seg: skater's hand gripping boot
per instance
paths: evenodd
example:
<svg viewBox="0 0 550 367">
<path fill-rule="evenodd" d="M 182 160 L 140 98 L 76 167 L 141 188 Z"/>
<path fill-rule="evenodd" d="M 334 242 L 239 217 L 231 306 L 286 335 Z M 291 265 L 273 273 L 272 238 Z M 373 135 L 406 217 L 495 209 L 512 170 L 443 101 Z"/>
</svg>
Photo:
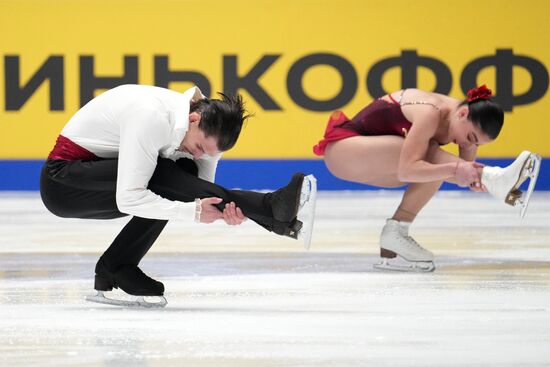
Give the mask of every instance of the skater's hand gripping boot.
<svg viewBox="0 0 550 367">
<path fill-rule="evenodd" d="M 462 187 L 466 187 L 470 186 L 474 183 L 479 182 L 479 178 L 478 169 L 485 167 L 481 163 L 465 161 L 457 163 L 455 172 L 454 177 L 458 186 Z"/>
</svg>

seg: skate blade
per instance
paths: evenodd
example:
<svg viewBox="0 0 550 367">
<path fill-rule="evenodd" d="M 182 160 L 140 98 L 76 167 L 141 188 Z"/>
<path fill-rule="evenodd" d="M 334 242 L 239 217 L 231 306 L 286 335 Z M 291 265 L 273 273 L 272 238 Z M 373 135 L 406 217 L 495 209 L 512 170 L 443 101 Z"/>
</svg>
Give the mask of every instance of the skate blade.
<svg viewBox="0 0 550 367">
<path fill-rule="evenodd" d="M 157 302 L 148 302 L 145 298 L 145 296 L 131 296 L 136 298 L 133 300 L 128 300 L 116 299 L 105 297 L 103 291 L 98 291 L 96 295 L 89 295 L 85 297 L 86 301 L 103 304 L 116 306 L 130 308 L 164 308 L 167 304 L 167 299 L 163 296 L 152 296 L 160 300 Z"/>
<path fill-rule="evenodd" d="M 505 203 L 511 206 L 517 206 L 523 194 L 520 187 L 525 181 L 531 177 L 531 174 L 534 167 L 537 155 L 529 152 L 522 152 L 524 153 L 528 153 L 523 163 L 519 174 L 515 184 L 512 187 L 508 193 L 505 199 Z"/>
<path fill-rule="evenodd" d="M 303 241 L 305 250 L 309 250 L 310 247 L 313 229 L 316 204 L 317 186 L 316 179 L 313 175 L 309 175 L 304 178 L 304 182 L 302 188 L 300 203 L 300 210 L 297 217 L 303 224 L 303 226 L 299 233 L 298 237 Z"/>
<path fill-rule="evenodd" d="M 380 262 L 373 265 L 375 269 L 395 271 L 406 272 L 432 272 L 436 269 L 433 261 L 425 262 L 414 262 L 401 259 L 402 263 L 390 262 L 390 258 L 381 258 Z"/>
<path fill-rule="evenodd" d="M 529 178 L 529 184 L 527 189 L 521 196 L 518 200 L 518 203 L 520 207 L 520 218 L 523 219 L 525 215 L 533 190 L 534 191 L 538 176 L 540 171 L 541 159 L 540 155 L 536 154 L 531 154 L 531 157 L 528 159 L 531 161 L 529 167 L 527 167 L 526 178 Z"/>
</svg>

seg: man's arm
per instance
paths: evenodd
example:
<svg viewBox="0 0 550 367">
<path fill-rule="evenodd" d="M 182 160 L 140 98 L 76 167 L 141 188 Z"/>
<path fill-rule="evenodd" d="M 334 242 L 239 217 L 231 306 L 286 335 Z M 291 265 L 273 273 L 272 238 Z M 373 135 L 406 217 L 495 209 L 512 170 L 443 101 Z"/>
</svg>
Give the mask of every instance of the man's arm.
<svg viewBox="0 0 550 367">
<path fill-rule="evenodd" d="M 215 182 L 215 176 L 217 168 L 218 162 L 222 155 L 222 152 L 213 157 L 204 158 L 195 160 L 198 170 L 198 177 L 204 180 L 211 182 Z"/>
<path fill-rule="evenodd" d="M 222 153 L 220 153 L 214 157 L 210 157 L 206 159 L 201 159 L 195 160 L 196 165 L 197 163 L 199 178 L 212 182 L 214 182 L 218 162 L 222 155 Z M 223 217 L 214 219 L 222 219 L 229 225 L 240 225 L 247 219 L 240 208 L 238 208 L 234 202 L 226 203 L 225 207 L 222 213 Z M 212 213 L 215 215 L 216 213 Z"/>
<path fill-rule="evenodd" d="M 153 107 L 144 106 L 136 110 L 130 111 L 120 122 L 120 142 L 116 199 L 119 210 L 124 213 L 141 217 L 155 219 L 186 219 L 193 220 L 195 213 L 195 204 L 169 200 L 162 197 L 147 188 L 149 182 L 156 168 L 159 149 L 168 141 L 170 134 L 170 127 Z"/>
</svg>

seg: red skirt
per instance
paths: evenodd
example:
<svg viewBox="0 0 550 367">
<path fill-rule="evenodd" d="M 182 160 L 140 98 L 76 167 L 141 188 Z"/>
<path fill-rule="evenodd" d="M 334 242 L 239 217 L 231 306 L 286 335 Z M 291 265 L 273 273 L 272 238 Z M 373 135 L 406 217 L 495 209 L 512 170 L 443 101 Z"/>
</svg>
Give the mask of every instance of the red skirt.
<svg viewBox="0 0 550 367">
<path fill-rule="evenodd" d="M 323 156 L 327 145 L 332 142 L 356 136 L 360 136 L 361 134 L 349 129 L 338 127 L 343 123 L 350 120 L 342 111 L 334 111 L 330 117 L 325 131 L 324 137 L 318 144 L 313 147 L 313 152 L 319 156 Z"/>
</svg>

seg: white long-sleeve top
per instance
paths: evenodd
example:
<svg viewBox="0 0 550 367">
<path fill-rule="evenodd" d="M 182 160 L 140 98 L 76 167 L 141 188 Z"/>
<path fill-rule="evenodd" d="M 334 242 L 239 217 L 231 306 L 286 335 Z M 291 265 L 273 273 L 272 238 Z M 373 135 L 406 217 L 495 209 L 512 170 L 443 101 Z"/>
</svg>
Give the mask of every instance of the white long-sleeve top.
<svg viewBox="0 0 550 367">
<path fill-rule="evenodd" d="M 118 174 L 116 192 L 117 208 L 123 213 L 151 219 L 193 219 L 195 215 L 195 203 L 187 203 L 165 199 L 146 188 L 156 167 L 158 156 L 175 160 L 182 158 L 194 158 L 190 153 L 177 151 L 189 127 L 190 102 L 205 98 L 197 86 L 180 93 L 160 87 L 136 85 L 123 85 L 107 91 L 90 101 L 73 116 L 61 132 L 62 135 L 101 158 L 118 158 Z M 213 183 L 218 162 L 221 157 L 221 153 L 215 156 L 204 155 L 199 159 L 193 159 L 198 167 L 198 176 Z"/>
</svg>

